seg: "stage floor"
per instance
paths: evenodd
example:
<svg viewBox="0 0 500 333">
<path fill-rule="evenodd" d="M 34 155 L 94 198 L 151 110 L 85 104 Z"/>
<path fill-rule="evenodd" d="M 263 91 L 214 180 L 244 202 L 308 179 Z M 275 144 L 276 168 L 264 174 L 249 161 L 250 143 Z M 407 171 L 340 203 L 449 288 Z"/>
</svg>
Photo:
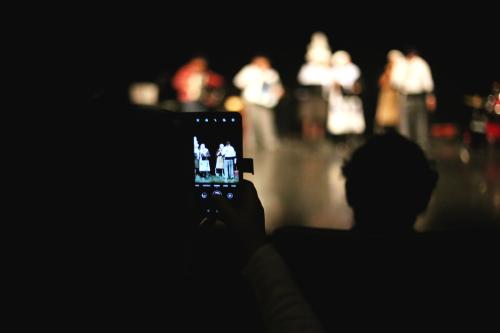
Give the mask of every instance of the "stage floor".
<svg viewBox="0 0 500 333">
<path fill-rule="evenodd" d="M 281 226 L 294 225 L 335 229 L 350 229 L 352 225 L 352 213 L 345 200 L 344 180 L 340 169 L 344 160 L 348 159 L 355 145 L 337 144 L 327 141 L 314 146 L 295 139 L 283 140 L 277 151 L 272 152 L 262 151 L 246 154 L 254 159 L 255 175 L 245 174 L 245 178 L 254 182 L 266 212 L 266 226 L 269 232 Z M 428 155 L 435 162 L 440 178 L 427 212 L 419 218 L 415 228 L 420 231 L 470 227 L 485 227 L 500 228 L 500 148 L 491 146 L 471 148 L 455 140 L 433 139 Z"/>
</svg>

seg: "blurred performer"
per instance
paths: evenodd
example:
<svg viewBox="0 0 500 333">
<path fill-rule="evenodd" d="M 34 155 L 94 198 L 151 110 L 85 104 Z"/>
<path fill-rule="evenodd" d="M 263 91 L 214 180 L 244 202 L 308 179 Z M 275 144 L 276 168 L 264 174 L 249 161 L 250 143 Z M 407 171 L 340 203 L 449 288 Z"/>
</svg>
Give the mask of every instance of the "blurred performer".
<svg viewBox="0 0 500 333">
<path fill-rule="evenodd" d="M 396 67 L 393 79 L 395 86 L 401 91 L 403 95 L 400 124 L 399 129 L 401 133 L 419 144 L 424 149 L 428 149 L 428 119 L 427 112 L 436 110 L 436 100 L 433 92 L 434 88 L 434 84 L 430 68 L 427 62 L 419 56 L 415 49 L 410 49 L 407 53 L 405 62 Z"/>
<path fill-rule="evenodd" d="M 298 75 L 298 81 L 302 86 L 299 92 L 298 97 L 300 101 L 299 108 L 299 115 L 301 119 L 302 127 L 302 138 L 308 141 L 314 141 L 324 138 L 325 134 L 326 120 L 328 108 L 328 93 L 330 82 L 330 65 L 331 52 L 327 37 L 323 32 L 317 32 L 312 35 L 306 54 L 306 62 L 301 68 Z"/>
<path fill-rule="evenodd" d="M 202 57 L 194 57 L 185 65 L 180 68 L 176 73 L 172 81 L 172 85 L 177 91 L 178 95 L 178 99 L 182 104 L 182 111 L 191 112 L 198 112 L 205 111 L 216 106 L 222 98 L 216 99 L 217 94 L 221 94 L 221 89 L 224 82 L 223 77 L 208 69 L 208 64 L 206 59 Z"/>
<path fill-rule="evenodd" d="M 489 143 L 493 144 L 496 143 L 500 143 L 500 82 L 494 81 L 492 84 L 492 88 L 491 93 L 486 100 L 486 104 L 485 108 L 488 113 L 488 120 L 486 126 L 486 135 Z"/>
<path fill-rule="evenodd" d="M 216 176 L 222 176 L 224 173 L 224 158 L 223 154 L 224 148 L 224 144 L 220 143 L 219 148 L 216 154 L 217 158 L 216 159 L 216 165 L 215 170 Z"/>
<path fill-rule="evenodd" d="M 380 77 L 378 82 L 380 90 L 378 98 L 378 102 L 376 112 L 376 123 L 380 130 L 389 129 L 394 129 L 398 127 L 400 119 L 400 108 L 401 108 L 399 92 L 395 88 L 393 84 L 393 77 L 401 65 L 405 60 L 403 53 L 397 50 L 390 50 L 387 56 L 388 61 L 385 67 L 384 71 Z"/>
<path fill-rule="evenodd" d="M 252 59 L 251 63 L 243 67 L 237 74 L 234 79 L 234 85 L 242 90 L 242 96 L 245 103 L 245 119 L 246 125 L 245 142 L 250 150 L 255 149 L 258 144 L 265 149 L 274 150 L 277 146 L 278 142 L 276 134 L 275 123 L 273 109 L 278 103 L 284 92 L 279 75 L 271 66 L 270 60 L 264 56 L 257 56 Z"/>
<path fill-rule="evenodd" d="M 361 92 L 361 85 L 360 81 L 361 73 L 359 68 L 351 62 L 351 56 L 345 51 L 337 51 L 332 56 L 331 85 L 327 126 L 328 131 L 334 135 L 357 134 L 362 134 L 365 129 L 365 123 L 361 98 L 359 96 Z"/>
<path fill-rule="evenodd" d="M 203 178 L 207 178 L 210 174 L 210 163 L 209 159 L 210 155 L 209 150 L 204 146 L 206 145 L 202 143 L 201 145 L 200 143 L 199 153 L 200 157 L 199 164 L 199 170 Z"/>
<path fill-rule="evenodd" d="M 236 154 L 235 150 L 231 145 L 229 141 L 228 141 L 222 150 L 222 154 L 224 157 L 224 178 L 227 179 L 233 179 L 235 178 L 235 174 Z"/>
</svg>

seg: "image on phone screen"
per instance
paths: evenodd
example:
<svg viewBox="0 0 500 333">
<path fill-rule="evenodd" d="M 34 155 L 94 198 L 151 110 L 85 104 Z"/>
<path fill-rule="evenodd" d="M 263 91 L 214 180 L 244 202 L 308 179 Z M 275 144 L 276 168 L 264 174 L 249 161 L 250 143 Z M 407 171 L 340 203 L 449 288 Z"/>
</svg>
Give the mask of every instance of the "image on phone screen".
<svg viewBox="0 0 500 333">
<path fill-rule="evenodd" d="M 194 117 L 193 146 L 194 169 L 193 174 L 195 187 L 201 200 L 206 199 L 211 195 L 221 196 L 231 200 L 235 198 L 237 186 L 240 180 L 241 175 L 239 166 L 241 162 L 242 154 L 242 134 L 241 119 L 240 114 L 221 112 L 208 115 L 201 114 Z"/>
</svg>

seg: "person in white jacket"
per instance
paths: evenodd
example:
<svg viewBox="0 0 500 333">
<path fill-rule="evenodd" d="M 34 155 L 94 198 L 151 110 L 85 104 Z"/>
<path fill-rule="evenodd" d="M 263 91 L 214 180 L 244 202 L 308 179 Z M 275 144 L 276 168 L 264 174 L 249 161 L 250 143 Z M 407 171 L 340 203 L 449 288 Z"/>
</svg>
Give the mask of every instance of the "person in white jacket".
<svg viewBox="0 0 500 333">
<path fill-rule="evenodd" d="M 262 56 L 257 56 L 252 59 L 251 63 L 243 67 L 237 74 L 234 79 L 234 85 L 242 90 L 242 96 L 245 103 L 245 141 L 247 149 L 254 150 L 259 146 L 268 150 L 273 150 L 277 147 L 278 143 L 275 127 L 275 121 L 273 112 L 273 108 L 277 105 L 284 92 L 279 75 L 271 66 L 269 58 Z"/>
</svg>

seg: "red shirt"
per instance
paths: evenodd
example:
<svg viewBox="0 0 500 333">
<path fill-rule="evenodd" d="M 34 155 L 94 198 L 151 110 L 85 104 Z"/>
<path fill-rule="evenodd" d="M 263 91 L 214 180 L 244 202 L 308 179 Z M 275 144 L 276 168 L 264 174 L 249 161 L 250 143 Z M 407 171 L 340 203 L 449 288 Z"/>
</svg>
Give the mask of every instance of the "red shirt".
<svg viewBox="0 0 500 333">
<path fill-rule="evenodd" d="M 195 72 L 190 64 L 187 64 L 180 68 L 173 77 L 172 86 L 178 91 L 178 100 L 182 102 L 198 101 L 202 91 L 207 88 L 217 88 L 222 86 L 224 82 L 223 77 L 209 70 L 204 72 Z M 193 80 L 197 75 L 200 82 L 195 82 L 198 80 Z M 201 85 L 198 87 L 192 85 Z M 198 92 L 195 90 L 201 90 Z"/>
</svg>

